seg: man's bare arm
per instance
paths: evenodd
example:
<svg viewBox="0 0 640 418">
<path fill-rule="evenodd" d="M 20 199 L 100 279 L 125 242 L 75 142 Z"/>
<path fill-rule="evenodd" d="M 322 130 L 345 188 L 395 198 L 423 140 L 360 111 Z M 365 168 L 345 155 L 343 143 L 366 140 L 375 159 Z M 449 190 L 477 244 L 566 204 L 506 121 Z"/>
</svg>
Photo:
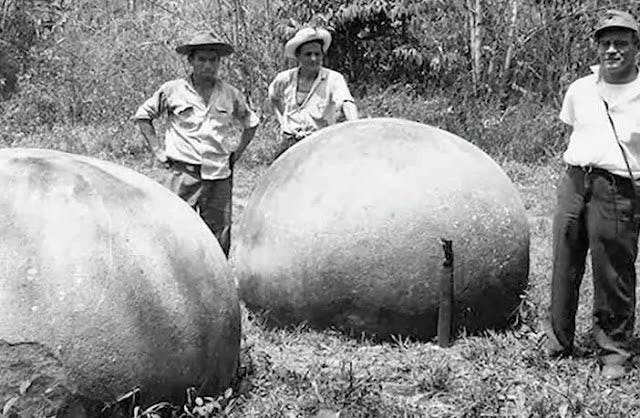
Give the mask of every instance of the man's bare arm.
<svg viewBox="0 0 640 418">
<path fill-rule="evenodd" d="M 162 163 L 166 163 L 167 159 L 162 142 L 157 136 L 155 129 L 151 120 L 147 119 L 137 119 L 136 123 L 150 150 L 154 155 L 156 159 Z"/>
<path fill-rule="evenodd" d="M 246 148 L 252 140 L 254 136 L 258 126 L 254 126 L 256 127 L 247 128 L 243 130 L 241 137 L 240 142 L 238 146 L 233 154 L 234 162 L 238 160 L 241 156 Z"/>
<path fill-rule="evenodd" d="M 355 104 L 356 103 L 354 103 L 350 101 L 345 101 L 342 105 L 342 110 L 347 121 L 355 120 L 359 119 L 357 108 Z"/>
</svg>

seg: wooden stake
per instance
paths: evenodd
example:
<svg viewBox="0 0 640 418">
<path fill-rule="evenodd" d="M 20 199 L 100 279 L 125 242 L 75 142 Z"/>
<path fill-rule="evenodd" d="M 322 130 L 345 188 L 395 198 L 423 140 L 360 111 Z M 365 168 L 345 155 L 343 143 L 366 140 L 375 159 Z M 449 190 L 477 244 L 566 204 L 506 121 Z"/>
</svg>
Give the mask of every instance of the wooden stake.
<svg viewBox="0 0 640 418">
<path fill-rule="evenodd" d="M 444 253 L 444 261 L 440 279 L 440 293 L 437 337 L 439 346 L 448 348 L 451 344 L 452 322 L 454 303 L 453 287 L 454 283 L 454 261 L 452 241 L 440 238 Z"/>
</svg>

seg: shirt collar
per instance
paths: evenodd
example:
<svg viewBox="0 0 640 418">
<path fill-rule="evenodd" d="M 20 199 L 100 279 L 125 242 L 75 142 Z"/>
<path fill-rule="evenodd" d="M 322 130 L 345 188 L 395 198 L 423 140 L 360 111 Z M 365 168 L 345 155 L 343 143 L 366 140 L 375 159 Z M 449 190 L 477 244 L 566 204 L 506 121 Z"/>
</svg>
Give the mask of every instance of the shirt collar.
<svg viewBox="0 0 640 418">
<path fill-rule="evenodd" d="M 327 69 L 322 66 L 321 66 L 319 70 L 318 77 L 317 75 L 316 81 L 320 81 L 326 79 L 328 74 L 328 73 Z M 297 81 L 301 68 L 299 65 L 295 70 L 294 72 L 294 76 Z"/>
<path fill-rule="evenodd" d="M 328 77 L 328 72 L 325 68 L 321 66 L 318 75 L 314 81 L 312 85 L 310 90 L 305 99 L 298 107 L 301 108 L 305 106 L 320 84 L 322 82 Z M 294 72 L 293 77 L 293 86 L 297 85 L 299 72 L 301 67 L 297 67 Z"/>
</svg>

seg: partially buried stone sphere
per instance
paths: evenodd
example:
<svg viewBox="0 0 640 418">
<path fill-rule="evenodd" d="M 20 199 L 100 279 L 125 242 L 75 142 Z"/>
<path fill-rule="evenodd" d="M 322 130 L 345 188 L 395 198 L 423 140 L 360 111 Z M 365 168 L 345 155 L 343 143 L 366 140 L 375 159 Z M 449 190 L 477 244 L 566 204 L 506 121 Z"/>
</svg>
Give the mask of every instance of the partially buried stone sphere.
<svg viewBox="0 0 640 418">
<path fill-rule="evenodd" d="M 108 403 L 138 386 L 146 402 L 172 399 L 182 402 L 186 387 L 195 386 L 210 394 L 228 386 L 236 370 L 240 340 L 239 303 L 235 284 L 225 258 L 214 236 L 191 208 L 171 192 L 152 180 L 127 168 L 95 159 L 53 151 L 26 149 L 5 149 L 0 151 L 0 353 L 5 371 L 0 380 L 0 395 L 12 395 L 23 382 L 34 378 L 32 387 L 21 399 L 29 396 L 38 385 L 51 396 L 64 385 L 66 393 Z"/>
<path fill-rule="evenodd" d="M 454 259 L 454 323 L 472 332 L 487 328 L 501 328 L 507 326 L 527 285 L 529 262 L 529 230 L 524 206 L 515 187 L 496 163 L 476 146 L 450 133 L 422 124 L 402 120 L 382 118 L 343 123 L 319 131 L 291 148 L 273 164 L 258 184 L 246 206 L 234 255 L 241 297 L 251 310 L 265 311 L 268 319 L 275 324 L 305 323 L 316 328 L 335 327 L 350 333 L 366 333 L 382 339 L 398 334 L 427 340 L 437 334 L 440 280 L 449 270 L 443 270 L 444 254 L 440 239 L 452 240 Z"/>
</svg>

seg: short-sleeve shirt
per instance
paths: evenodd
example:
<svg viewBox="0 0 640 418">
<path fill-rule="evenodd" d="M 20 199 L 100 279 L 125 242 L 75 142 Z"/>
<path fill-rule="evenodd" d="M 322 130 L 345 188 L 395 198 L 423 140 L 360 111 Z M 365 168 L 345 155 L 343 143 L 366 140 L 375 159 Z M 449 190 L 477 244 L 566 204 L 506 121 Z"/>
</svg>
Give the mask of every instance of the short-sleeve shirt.
<svg viewBox="0 0 640 418">
<path fill-rule="evenodd" d="M 279 73 L 270 85 L 268 93 L 270 99 L 283 114 L 283 123 L 280 128 L 283 133 L 307 134 L 336 123 L 338 111 L 345 101 L 354 101 L 344 78 L 340 73 L 322 66 L 318 75 L 304 101 L 300 104 L 296 101 L 299 66 Z"/>
<path fill-rule="evenodd" d="M 165 134 L 165 151 L 168 158 L 191 164 L 201 165 L 201 178 L 206 179 L 223 179 L 230 176 L 229 158 L 232 148 L 233 123 L 238 123 L 245 128 L 251 128 L 258 125 L 260 119 L 248 105 L 243 95 L 236 88 L 221 80 L 216 80 L 208 104 L 198 94 L 188 77 L 170 81 L 164 84 L 147 100 L 139 108 L 133 117 L 137 120 L 153 120 L 166 113 L 168 117 L 168 124 Z"/>
<path fill-rule="evenodd" d="M 640 177 L 640 78 L 626 84 L 608 84 L 599 77 L 599 67 L 595 66 L 591 68 L 594 73 L 577 80 L 570 85 L 565 95 L 561 111 L 559 116 L 562 121 L 573 127 L 568 146 L 563 155 L 564 160 L 571 165 L 600 167 L 620 176 L 629 177 L 624 159 L 616 140 L 613 129 L 607 115 L 605 104 L 606 101 L 620 142 L 625 150 L 634 179 Z"/>
</svg>

